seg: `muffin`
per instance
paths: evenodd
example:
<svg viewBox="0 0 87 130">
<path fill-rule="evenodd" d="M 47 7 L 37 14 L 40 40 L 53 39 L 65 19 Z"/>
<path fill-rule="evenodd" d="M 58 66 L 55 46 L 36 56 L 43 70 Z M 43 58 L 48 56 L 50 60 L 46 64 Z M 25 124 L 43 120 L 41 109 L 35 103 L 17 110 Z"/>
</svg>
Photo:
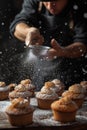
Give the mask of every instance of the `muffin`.
<svg viewBox="0 0 87 130">
<path fill-rule="evenodd" d="M 34 109 L 30 106 L 28 100 L 23 98 L 19 98 L 21 97 L 18 98 L 13 100 L 9 106 L 8 105 L 5 111 L 7 115 L 7 117 L 9 121 L 12 126 L 23 126 L 28 125 L 32 123 L 33 123 L 33 113 Z"/>
<path fill-rule="evenodd" d="M 10 92 L 14 90 L 17 85 L 16 83 L 12 83 L 8 85 L 8 87 L 10 91 Z"/>
<path fill-rule="evenodd" d="M 33 94 L 31 95 L 32 97 L 35 96 L 35 91 L 36 87 L 35 86 L 30 79 L 24 79 L 26 80 L 21 80 L 20 84 L 25 85 L 23 86 L 28 87 L 29 91 Z"/>
<path fill-rule="evenodd" d="M 0 84 L 0 100 L 4 100 L 8 99 L 9 91 L 9 89 L 5 82 L 1 81 Z"/>
<path fill-rule="evenodd" d="M 21 80 L 20 83 L 24 85 L 26 84 L 30 84 L 31 82 L 31 80 L 29 79 L 23 79 L 25 80 Z"/>
<path fill-rule="evenodd" d="M 32 96 L 32 92 L 29 91 L 29 87 L 27 86 L 21 85 L 23 84 L 18 84 L 12 92 L 9 92 L 9 98 L 11 102 L 14 98 L 16 98 L 21 97 L 27 99 L 28 99 L 29 103 L 30 101 L 30 97 Z"/>
<path fill-rule="evenodd" d="M 50 89 L 51 85 L 52 84 L 48 84 L 48 87 L 46 86 L 47 87 L 43 86 L 41 90 L 42 91 L 37 92 L 36 94 L 37 104 L 38 102 L 38 107 L 41 109 L 51 109 L 51 103 L 54 101 L 59 99 L 59 96 L 55 93 L 56 92 Z M 46 85 L 47 85 L 47 84 L 46 83 Z"/>
<path fill-rule="evenodd" d="M 59 101 L 55 101 L 51 104 L 51 108 L 53 113 L 54 120 L 64 123 L 71 122 L 75 121 L 76 113 L 78 109 L 78 107 L 76 103 L 69 98 L 65 97 L 58 100 Z"/>
<path fill-rule="evenodd" d="M 85 96 L 87 96 L 87 81 L 81 81 L 80 84 L 85 90 Z"/>
<path fill-rule="evenodd" d="M 64 91 L 65 87 L 64 83 L 62 82 L 58 79 L 55 79 L 51 81 L 55 84 L 55 90 L 58 95 L 61 96 L 61 95 Z"/>
<path fill-rule="evenodd" d="M 84 94 L 74 93 L 71 92 L 67 90 L 68 91 L 66 91 L 62 93 L 62 97 L 67 97 L 71 99 L 77 104 L 79 108 L 82 106 L 84 99 L 83 101 L 84 97 Z"/>
<path fill-rule="evenodd" d="M 84 91 L 83 87 L 79 84 L 75 84 L 71 85 L 68 89 L 69 90 L 65 92 L 61 95 L 64 96 L 62 97 L 67 96 L 76 102 L 79 108 L 81 107 L 84 101 L 85 95 L 84 96 Z"/>
</svg>

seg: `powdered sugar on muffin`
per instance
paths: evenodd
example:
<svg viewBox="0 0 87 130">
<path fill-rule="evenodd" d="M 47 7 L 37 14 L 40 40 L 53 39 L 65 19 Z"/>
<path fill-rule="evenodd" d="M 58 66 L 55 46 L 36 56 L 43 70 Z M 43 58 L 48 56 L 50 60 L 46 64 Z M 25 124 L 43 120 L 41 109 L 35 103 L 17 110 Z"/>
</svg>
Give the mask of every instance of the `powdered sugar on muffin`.
<svg viewBox="0 0 87 130">
<path fill-rule="evenodd" d="M 30 102 L 30 97 L 32 96 L 32 92 L 31 92 L 29 87 L 27 86 L 22 85 L 24 84 L 19 84 L 15 87 L 14 91 L 10 92 L 9 95 L 9 99 L 12 100 L 15 98 L 21 97 L 24 98 L 28 99 Z"/>
<path fill-rule="evenodd" d="M 27 88 L 28 88 L 28 90 L 32 93 L 32 97 L 35 96 L 35 91 L 36 87 L 32 82 L 30 79 L 27 79 L 23 80 L 19 83 L 21 84 Z"/>
<path fill-rule="evenodd" d="M 74 93 L 70 91 L 66 90 L 68 91 L 66 91 L 62 93 L 62 97 L 66 97 L 65 96 L 70 98 L 73 99 L 80 99 L 84 98 L 84 94 L 80 93 Z"/>
<path fill-rule="evenodd" d="M 31 82 L 31 80 L 29 79 L 25 79 L 23 80 L 19 83 L 25 85 L 26 84 L 30 84 Z"/>
<path fill-rule="evenodd" d="M 33 114 L 34 108 L 30 106 L 30 105 L 27 99 L 25 99 L 20 97 L 18 98 L 13 100 L 9 106 L 8 105 L 5 111 L 8 117 L 8 119 L 11 124 L 11 125 L 16 126 L 25 126 L 31 124 L 33 121 Z"/>
<path fill-rule="evenodd" d="M 78 109 L 78 107 L 75 103 L 75 102 L 70 99 L 71 98 L 65 97 L 58 100 L 59 101 L 54 101 L 51 106 L 53 108 L 51 109 L 58 110 L 64 112 L 72 112 Z"/>
<path fill-rule="evenodd" d="M 64 91 L 65 87 L 64 83 L 62 82 L 58 79 L 55 79 L 51 81 L 55 84 L 55 90 L 60 97 L 61 95 Z"/>
<path fill-rule="evenodd" d="M 27 84 L 27 86 L 22 85 L 24 84 L 19 84 L 15 87 L 15 91 L 24 92 L 25 91 L 29 91 L 30 89 L 30 88 Z"/>
<path fill-rule="evenodd" d="M 46 99 L 58 99 L 59 98 L 57 94 L 50 89 L 48 89 L 44 87 L 43 87 L 40 92 L 39 91 L 36 95 L 37 98 Z"/>
<path fill-rule="evenodd" d="M 68 90 L 75 93 L 83 93 L 84 95 L 85 91 L 81 85 L 79 84 L 74 84 L 70 86 Z"/>
<path fill-rule="evenodd" d="M 13 91 L 9 93 L 9 98 L 13 98 L 12 99 L 20 97 L 26 98 L 31 97 L 31 93 L 27 91 L 21 92 Z"/>
<path fill-rule="evenodd" d="M 0 91 L 5 91 L 9 90 L 7 85 L 6 84 L 6 83 L 1 81 L 0 84 Z"/>
<path fill-rule="evenodd" d="M 30 110 L 30 106 L 28 100 L 20 97 L 19 98 L 15 98 L 11 103 L 6 109 L 6 112 L 7 110 L 9 114 L 15 114 L 13 115 L 19 114 L 23 114 L 24 112 L 24 114 L 32 110 L 31 108 Z"/>
<path fill-rule="evenodd" d="M 8 99 L 9 89 L 5 82 L 1 81 L 0 82 L 0 100 L 3 100 Z"/>
</svg>

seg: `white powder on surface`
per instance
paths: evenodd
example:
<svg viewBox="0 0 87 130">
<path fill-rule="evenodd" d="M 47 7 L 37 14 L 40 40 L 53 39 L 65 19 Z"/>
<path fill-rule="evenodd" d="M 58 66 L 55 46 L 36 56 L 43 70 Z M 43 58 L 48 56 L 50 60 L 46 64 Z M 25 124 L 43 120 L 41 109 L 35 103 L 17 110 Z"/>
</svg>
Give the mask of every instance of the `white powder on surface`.
<svg viewBox="0 0 87 130">
<path fill-rule="evenodd" d="M 84 102 L 83 106 L 81 106 L 83 107 L 79 109 L 76 116 L 76 120 L 74 122 L 62 123 L 58 121 L 55 121 L 53 115 L 51 108 L 50 110 L 45 110 L 39 109 L 37 103 L 37 99 L 35 98 L 31 98 L 30 101 L 30 105 L 35 107 L 35 110 L 33 114 L 33 124 L 30 126 L 70 126 L 87 123 L 87 102 Z M 9 122 L 6 118 L 5 110 L 8 105 L 10 105 L 10 101 L 8 100 L 4 100 L 6 101 L 0 101 L 0 124 L 3 119 L 3 123 L 5 120 L 5 123 L 4 124 L 8 127 L 13 127 L 11 126 L 10 126 Z M 4 127 L 1 123 L 0 126 L 1 124 L 0 129 L 1 127 L 2 125 L 2 129 Z"/>
<path fill-rule="evenodd" d="M 5 111 L 7 106 L 11 104 L 9 101 L 10 100 L 6 100 L 4 101 L 0 101 L 0 112 L 4 112 Z"/>
</svg>

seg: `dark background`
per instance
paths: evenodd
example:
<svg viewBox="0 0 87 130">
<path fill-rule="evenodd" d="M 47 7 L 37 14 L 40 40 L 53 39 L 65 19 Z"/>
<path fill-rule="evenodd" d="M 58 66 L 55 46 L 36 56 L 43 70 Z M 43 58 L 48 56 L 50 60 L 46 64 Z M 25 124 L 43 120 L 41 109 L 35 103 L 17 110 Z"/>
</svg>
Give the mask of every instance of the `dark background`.
<svg viewBox="0 0 87 130">
<path fill-rule="evenodd" d="M 13 56 L 15 60 L 15 55 L 19 55 L 20 53 L 24 51 L 24 47 L 25 45 L 18 40 L 17 39 L 13 39 L 10 35 L 9 31 L 9 27 L 15 16 L 21 9 L 23 0 L 0 0 L 0 81 L 4 81 L 8 84 L 12 82 L 17 82 L 15 81 L 19 82 L 22 79 L 26 77 L 26 78 L 29 78 L 27 77 L 26 76 L 26 72 L 24 75 L 21 73 L 21 67 L 14 67 L 17 63 L 17 61 L 14 62 L 14 60 L 12 61 Z M 76 5 L 77 3 L 80 7 L 82 12 L 87 14 L 87 0 L 76 0 Z M 9 66 L 11 61 L 11 65 L 12 65 L 14 66 Z M 17 71 L 20 71 L 19 75 L 17 72 Z M 85 74 L 85 77 L 87 77 L 87 74 Z M 19 69 L 20 69 L 20 70 L 16 70 Z M 19 76 L 20 74 L 20 78 Z M 23 77 L 21 76 L 23 75 Z M 79 13 L 79 10 L 78 11 Z M 87 69 L 87 66 L 86 67 Z"/>
<path fill-rule="evenodd" d="M 10 65 L 10 60 L 13 56 L 22 51 L 24 45 L 19 42 L 21 41 L 19 41 L 15 39 L 14 39 L 10 36 L 9 27 L 15 16 L 21 9 L 23 0 L 0 0 L 0 81 L 5 81 L 8 85 L 8 83 L 13 82 L 13 78 L 12 67 Z"/>
</svg>

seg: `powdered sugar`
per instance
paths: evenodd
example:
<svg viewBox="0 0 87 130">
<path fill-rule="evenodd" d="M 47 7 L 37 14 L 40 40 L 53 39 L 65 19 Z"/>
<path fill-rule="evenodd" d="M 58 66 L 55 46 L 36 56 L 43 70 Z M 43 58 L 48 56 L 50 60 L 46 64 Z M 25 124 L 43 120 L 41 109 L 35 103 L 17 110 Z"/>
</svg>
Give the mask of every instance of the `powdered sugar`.
<svg viewBox="0 0 87 130">
<path fill-rule="evenodd" d="M 59 127 L 64 126 L 71 126 L 76 125 L 78 126 L 79 124 L 83 124 L 83 127 L 87 122 L 87 102 L 85 101 L 82 107 L 82 108 L 79 109 L 76 115 L 76 120 L 74 122 L 62 123 L 58 121 L 55 121 L 53 115 L 52 110 L 51 112 L 51 108 L 50 110 L 45 110 L 39 109 L 37 103 L 37 99 L 35 98 L 31 98 L 30 101 L 30 105 L 34 107 L 35 109 L 34 113 L 33 114 L 33 124 L 29 126 L 61 126 Z M 0 101 L 0 121 L 1 125 L 0 123 L 0 128 L 6 128 L 4 127 L 9 128 L 7 127 L 11 128 L 12 128 L 12 127 L 9 122 L 6 118 L 5 111 L 6 107 L 10 104 L 10 101 L 6 100 L 7 101 Z M 5 124 L 4 122 L 5 120 Z"/>
<path fill-rule="evenodd" d="M 58 99 L 59 98 L 57 94 L 55 92 L 51 94 L 49 94 L 38 92 L 36 96 L 37 98 L 44 99 Z"/>
</svg>

